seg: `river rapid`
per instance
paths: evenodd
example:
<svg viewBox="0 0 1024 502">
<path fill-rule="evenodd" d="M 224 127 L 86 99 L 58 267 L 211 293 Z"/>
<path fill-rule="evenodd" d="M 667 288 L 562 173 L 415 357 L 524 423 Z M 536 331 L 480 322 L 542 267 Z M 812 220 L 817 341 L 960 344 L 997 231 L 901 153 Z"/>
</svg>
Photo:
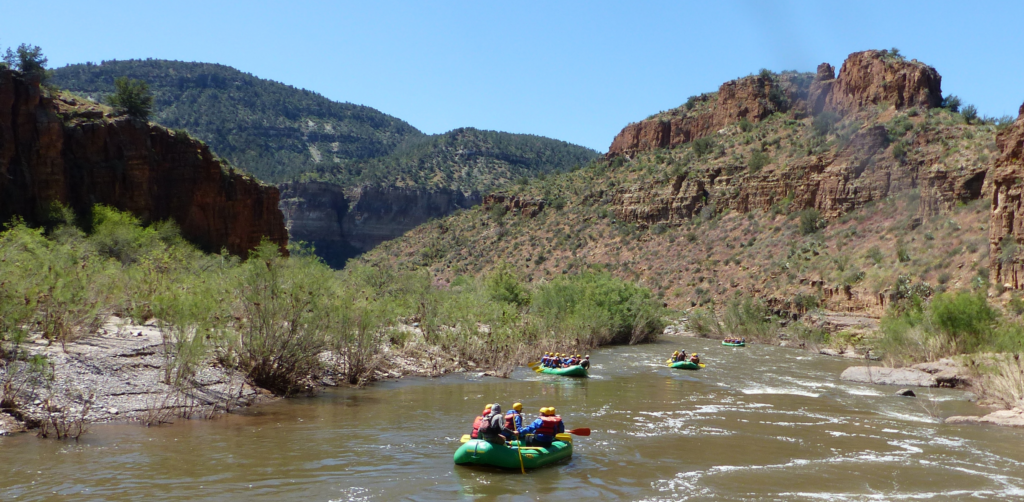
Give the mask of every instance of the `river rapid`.
<svg viewBox="0 0 1024 502">
<path fill-rule="evenodd" d="M 507 379 L 463 375 L 380 383 L 364 389 L 331 389 L 316 397 L 284 400 L 209 421 L 184 421 L 152 429 L 129 424 L 95 426 L 79 443 L 37 439 L 30 433 L 0 438 L 0 501 L 90 500 L 345 501 L 398 500 L 536 500 L 553 496 L 579 500 L 991 500 L 1024 499 L 1024 431 L 994 427 L 943 425 L 942 416 L 983 413 L 962 390 L 918 389 L 918 399 L 894 397 L 895 388 L 841 382 L 837 375 L 854 362 L 773 346 L 723 347 L 717 341 L 667 336 L 655 344 L 601 349 L 592 353 L 592 379 L 577 379 L 537 374 L 524 367 Z M 521 400 L 530 419 L 541 406 L 555 406 L 569 428 L 590 427 L 592 436 L 575 440 L 572 459 L 525 474 L 452 464 L 452 455 L 484 404 L 497 401 L 507 408 Z M 671 370 L 664 364 L 669 353 L 679 347 L 699 351 L 708 368 L 698 371 Z"/>
</svg>

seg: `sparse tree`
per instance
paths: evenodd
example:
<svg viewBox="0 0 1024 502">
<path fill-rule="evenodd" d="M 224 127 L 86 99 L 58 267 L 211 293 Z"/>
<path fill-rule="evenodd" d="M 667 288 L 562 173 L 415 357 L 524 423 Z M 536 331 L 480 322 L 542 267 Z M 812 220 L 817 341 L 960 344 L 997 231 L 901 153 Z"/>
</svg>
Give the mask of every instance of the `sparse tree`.
<svg viewBox="0 0 1024 502">
<path fill-rule="evenodd" d="M 961 112 L 962 117 L 963 117 L 967 124 L 972 123 L 978 116 L 976 107 L 973 105 L 966 105 Z"/>
<path fill-rule="evenodd" d="M 9 67 L 27 73 L 38 73 L 45 77 L 47 76 L 46 67 L 48 60 L 43 54 L 40 46 L 34 46 L 22 43 L 14 50 L 8 48 L 3 57 L 3 62 Z"/>
<path fill-rule="evenodd" d="M 153 97 L 147 84 L 143 81 L 122 76 L 115 79 L 115 93 L 109 96 L 107 100 L 109 104 L 130 116 L 144 120 L 148 119 L 152 111 Z"/>
<path fill-rule="evenodd" d="M 941 106 L 955 113 L 959 112 L 959 108 L 961 104 L 961 101 L 959 97 L 954 95 L 948 95 L 944 98 Z"/>
</svg>

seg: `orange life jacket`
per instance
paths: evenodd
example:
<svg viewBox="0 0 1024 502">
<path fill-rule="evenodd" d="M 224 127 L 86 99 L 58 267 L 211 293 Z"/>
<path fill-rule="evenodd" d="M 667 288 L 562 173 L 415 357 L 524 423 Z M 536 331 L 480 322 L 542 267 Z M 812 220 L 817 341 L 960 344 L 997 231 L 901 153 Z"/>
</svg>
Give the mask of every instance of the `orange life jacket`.
<svg viewBox="0 0 1024 502">
<path fill-rule="evenodd" d="M 534 433 L 538 435 L 545 435 L 550 437 L 554 437 L 557 431 L 557 427 L 562 421 L 561 417 L 556 415 L 554 416 L 543 416 L 539 417 L 542 421 L 541 426 Z"/>
<path fill-rule="evenodd" d="M 479 416 L 474 419 L 471 435 L 471 439 L 479 439 L 478 432 L 483 420 L 483 416 Z"/>
</svg>

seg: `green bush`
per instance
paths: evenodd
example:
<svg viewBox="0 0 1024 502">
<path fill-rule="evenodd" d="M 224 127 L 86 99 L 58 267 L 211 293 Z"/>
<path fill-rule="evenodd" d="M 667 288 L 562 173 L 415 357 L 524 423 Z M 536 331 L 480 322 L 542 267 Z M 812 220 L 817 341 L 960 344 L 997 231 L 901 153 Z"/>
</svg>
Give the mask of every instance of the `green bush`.
<svg viewBox="0 0 1024 502">
<path fill-rule="evenodd" d="M 964 119 L 967 124 L 971 124 L 978 117 L 977 108 L 973 105 L 967 105 L 960 111 L 961 115 Z"/>
<path fill-rule="evenodd" d="M 120 111 L 132 117 L 147 121 L 152 112 L 154 98 L 147 84 L 143 81 L 122 76 L 114 79 L 114 93 L 107 97 L 107 102 Z"/>
<path fill-rule="evenodd" d="M 529 305 L 531 300 L 530 295 L 516 273 L 513 267 L 507 263 L 502 263 L 491 273 L 486 277 L 485 281 L 489 297 L 494 301 L 512 304 L 521 307 Z"/>
<path fill-rule="evenodd" d="M 716 146 L 715 141 L 709 137 L 703 137 L 705 138 L 700 138 L 692 142 L 693 151 L 698 157 L 702 157 L 713 152 Z"/>
<path fill-rule="evenodd" d="M 998 313 L 988 302 L 983 293 L 958 292 L 940 294 L 935 296 L 930 305 L 931 317 L 934 324 L 947 339 L 956 352 L 969 352 L 977 349 L 985 343 L 987 338 L 991 333 L 995 323 L 998 319 Z"/>
<path fill-rule="evenodd" d="M 811 208 L 800 211 L 799 217 L 800 219 L 799 228 L 801 235 L 808 235 L 816 232 L 824 227 L 825 223 L 822 219 L 818 210 Z"/>
<path fill-rule="evenodd" d="M 761 170 L 765 166 L 771 163 L 771 157 L 766 153 L 759 151 L 754 151 L 748 161 L 748 168 L 751 173 L 755 173 Z"/>
<path fill-rule="evenodd" d="M 533 306 L 537 315 L 549 326 L 579 326 L 587 329 L 574 329 L 578 337 L 592 344 L 617 343 L 636 343 L 655 340 L 664 328 L 663 307 L 653 296 L 650 290 L 615 278 L 607 273 L 585 273 L 579 275 L 560 277 L 546 284 L 539 286 L 535 293 Z"/>
</svg>

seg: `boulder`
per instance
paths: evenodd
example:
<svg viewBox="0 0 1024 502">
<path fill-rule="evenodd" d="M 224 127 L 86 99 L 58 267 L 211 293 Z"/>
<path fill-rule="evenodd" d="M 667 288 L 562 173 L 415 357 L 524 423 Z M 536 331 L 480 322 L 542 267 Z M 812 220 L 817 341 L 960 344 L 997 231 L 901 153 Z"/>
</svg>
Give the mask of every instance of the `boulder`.
<svg viewBox="0 0 1024 502">
<path fill-rule="evenodd" d="M 946 419 L 945 422 L 951 424 L 984 424 L 1014 427 L 1024 427 L 1024 409 L 1018 407 L 1010 410 L 1002 410 L 996 411 L 984 416 L 953 416 Z"/>
<path fill-rule="evenodd" d="M 895 393 L 896 396 L 907 397 L 916 397 L 916 393 L 913 390 L 904 388 L 899 390 Z"/>
<path fill-rule="evenodd" d="M 840 376 L 842 380 L 861 383 L 888 385 L 927 387 L 936 387 L 940 385 L 933 376 L 923 371 L 911 368 L 895 368 L 860 366 L 854 366 L 846 369 Z"/>
</svg>

